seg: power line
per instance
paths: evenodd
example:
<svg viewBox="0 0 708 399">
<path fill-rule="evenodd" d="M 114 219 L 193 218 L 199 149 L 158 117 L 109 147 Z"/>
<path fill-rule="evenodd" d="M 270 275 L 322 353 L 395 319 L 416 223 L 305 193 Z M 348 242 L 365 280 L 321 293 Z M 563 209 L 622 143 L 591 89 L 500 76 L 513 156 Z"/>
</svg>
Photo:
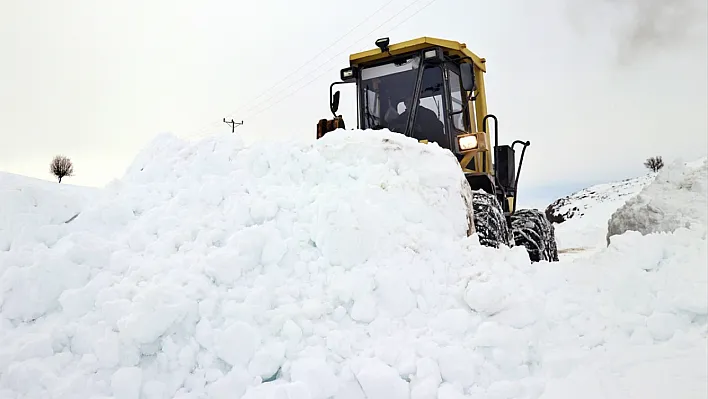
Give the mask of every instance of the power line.
<svg viewBox="0 0 708 399">
<path fill-rule="evenodd" d="M 380 24 L 375 28 L 341 51 L 321 64 L 311 72 L 314 72 L 332 61 L 338 56 L 344 53 L 355 45 L 359 44 L 363 40 L 390 21 L 402 12 L 413 6 L 422 0 L 415 0 L 400 11 Z M 299 90 L 313 82 L 336 67 L 332 66 L 305 83 L 304 85 L 300 86 L 294 91 L 286 95 L 281 96 L 281 98 L 265 107 L 248 116 L 255 116 L 265 111 L 271 106 L 275 105 L 290 97 Z M 431 0 L 422 7 L 392 27 L 388 32 L 392 31 L 426 8 L 438 0 Z M 256 109 L 262 104 L 274 97 L 276 95 L 272 95 L 263 101 L 252 103 L 251 110 Z M 286 90 L 309 75 L 305 75 L 282 90 Z M 363 23 L 360 23 L 349 31 L 351 32 Z M 383 9 L 386 5 L 391 4 L 391 0 L 378 10 Z M 216 122 L 212 122 L 208 126 L 216 124 Z M 327 47 L 332 47 L 336 42 Z M 202 131 L 197 133 L 201 135 Z M 267 90 L 262 93 L 266 93 Z M 319 53 L 324 52 L 324 50 Z"/>
<path fill-rule="evenodd" d="M 360 38 L 355 42 L 319 65 L 314 70 L 310 71 L 312 73 L 329 63 L 363 40 L 404 11 L 422 0 L 415 0 L 400 11 L 389 18 L 365 35 Z M 242 112 L 251 112 L 274 97 L 276 97 L 280 91 L 280 90 L 272 94 L 264 100 L 259 102 L 253 102 L 249 108 Z M 292 82 L 287 86 L 281 90 L 286 90 L 292 87 L 297 83 L 308 77 L 308 75 L 305 75 Z M 264 94 L 268 92 L 264 90 Z M 329 70 L 325 70 L 327 73 L 331 68 Z"/>
<path fill-rule="evenodd" d="M 321 64 L 311 72 L 316 71 L 327 64 L 338 56 L 342 54 L 363 40 L 390 21 L 400 14 L 400 13 L 391 17 L 379 25 L 371 31 L 357 40 L 357 41 L 345 48 L 337 54 L 325 62 Z M 296 91 L 282 97 L 278 100 L 262 109 L 254 114 L 249 115 L 254 116 L 261 113 L 270 106 L 280 103 L 284 99 L 289 97 L 298 90 L 306 86 L 336 67 L 333 66 L 325 70 L 320 74 L 316 75 L 315 77 L 296 89 Z M 404 23 L 437 0 L 433 0 L 400 22 L 391 29 L 392 30 Z M 416 0 L 405 7 L 402 11 L 404 11 L 420 1 L 422 0 Z M 285 89 L 292 87 L 296 83 L 307 77 L 308 76 L 304 76 L 297 80 L 292 84 Z M 277 93 L 270 96 L 267 100 L 269 100 L 278 94 Z M 256 105 L 255 110 L 263 103 Z"/>
<path fill-rule="evenodd" d="M 262 94 L 254 99 L 253 102 L 259 98 L 266 93 L 272 90 L 276 87 L 281 83 L 286 81 L 293 75 L 298 71 L 309 64 L 319 56 L 327 50 L 335 45 L 341 40 L 351 33 L 357 28 L 363 24 L 377 14 L 384 8 L 393 2 L 395 0 L 390 0 L 382 6 L 373 13 L 353 27 L 347 32 L 338 38 L 314 56 L 304 63 L 299 67 L 269 88 L 264 90 Z M 231 115 L 235 112 L 240 110 L 241 106 L 234 111 L 227 114 L 227 115 Z"/>
<path fill-rule="evenodd" d="M 269 88 L 262 91 L 262 93 L 249 103 L 251 104 L 250 110 L 254 109 L 253 104 L 261 105 L 255 101 L 272 90 L 280 84 L 285 81 L 304 67 L 308 65 L 327 50 L 334 46 L 360 26 L 367 22 L 382 10 L 395 1 L 396 0 L 388 0 L 386 3 L 357 24 L 341 36 L 333 41 L 333 42 L 318 53 L 282 79 Z M 230 116 L 242 109 L 245 104 L 226 114 Z M 214 125 L 218 122 L 212 122 L 203 126 L 205 127 Z"/>
<path fill-rule="evenodd" d="M 337 66 L 333 66 L 319 74 L 289 94 L 283 96 L 278 100 L 266 107 L 262 108 L 258 111 L 249 115 L 251 117 L 255 116 L 266 110 L 271 106 L 279 103 L 293 95 L 299 90 L 313 82 Z M 397 24 L 390 29 L 392 31 L 429 6 L 438 0 L 431 0 L 431 1 Z M 338 55 L 345 52 L 347 50 L 360 42 L 396 16 L 394 16 L 383 22 L 383 23 L 353 44 L 346 48 L 341 52 Z M 416 3 L 421 0 L 416 0 L 404 9 L 404 10 Z M 329 62 L 325 62 L 315 69 L 316 70 L 325 65 Z"/>
</svg>

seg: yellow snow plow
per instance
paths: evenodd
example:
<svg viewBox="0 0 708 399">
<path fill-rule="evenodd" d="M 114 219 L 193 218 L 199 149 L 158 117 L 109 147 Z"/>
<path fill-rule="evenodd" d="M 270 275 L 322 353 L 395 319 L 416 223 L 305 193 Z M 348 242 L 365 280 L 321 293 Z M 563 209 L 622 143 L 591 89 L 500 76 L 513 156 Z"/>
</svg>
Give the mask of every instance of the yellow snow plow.
<svg viewBox="0 0 708 399">
<path fill-rule="evenodd" d="M 532 261 L 557 261 L 558 257 L 553 226 L 541 211 L 534 209 L 516 210 L 516 203 L 519 174 L 528 142 L 517 140 L 510 145 L 499 144 L 498 120 L 495 115 L 488 113 L 484 79 L 487 61 L 470 51 L 464 43 L 427 37 L 422 37 L 394 44 L 389 43 L 388 37 L 375 41 L 376 48 L 350 55 L 350 65 L 340 71 L 340 81 L 330 84 L 330 110 L 335 118 L 320 120 L 317 125 L 317 139 L 336 129 L 345 129 L 344 117 L 337 115 L 341 92 L 333 92 L 334 85 L 351 84 L 356 85 L 357 129 L 388 129 L 426 143 L 434 142 L 453 153 L 457 158 L 473 193 L 474 227 L 482 244 L 497 248 L 502 244 L 509 246 L 524 245 Z M 517 170 L 516 163 L 516 145 L 521 148 Z M 493 124 L 493 142 L 490 128 Z"/>
</svg>

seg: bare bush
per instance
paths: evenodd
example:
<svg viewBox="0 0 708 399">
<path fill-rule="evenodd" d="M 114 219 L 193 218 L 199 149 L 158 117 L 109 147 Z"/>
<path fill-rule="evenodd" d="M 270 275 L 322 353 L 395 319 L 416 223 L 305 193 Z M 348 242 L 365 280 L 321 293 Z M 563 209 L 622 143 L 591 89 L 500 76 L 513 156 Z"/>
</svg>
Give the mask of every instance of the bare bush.
<svg viewBox="0 0 708 399">
<path fill-rule="evenodd" d="M 649 169 L 653 172 L 657 172 L 661 169 L 663 168 L 664 164 L 663 160 L 661 156 L 654 156 L 656 157 L 651 157 L 647 159 L 644 163 L 644 166 Z"/>
<path fill-rule="evenodd" d="M 63 178 L 69 176 L 73 176 L 73 165 L 70 159 L 62 155 L 56 155 L 50 165 L 50 172 L 59 179 L 58 181 L 60 184 Z"/>
</svg>

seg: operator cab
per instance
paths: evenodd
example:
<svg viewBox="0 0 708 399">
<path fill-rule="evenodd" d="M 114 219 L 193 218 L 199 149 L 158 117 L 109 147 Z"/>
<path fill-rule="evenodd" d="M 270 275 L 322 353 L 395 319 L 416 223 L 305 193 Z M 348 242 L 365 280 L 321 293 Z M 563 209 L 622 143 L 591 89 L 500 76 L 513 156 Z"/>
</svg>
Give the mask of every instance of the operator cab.
<svg viewBox="0 0 708 399">
<path fill-rule="evenodd" d="M 468 102 L 463 94 L 460 67 L 456 62 L 442 60 L 440 49 L 433 48 L 402 55 L 379 63 L 375 63 L 361 67 L 356 75 L 358 92 L 360 127 L 364 129 L 380 129 L 385 128 L 414 138 L 420 141 L 434 142 L 454 153 L 460 153 L 455 137 L 472 131 L 469 118 Z"/>
</svg>

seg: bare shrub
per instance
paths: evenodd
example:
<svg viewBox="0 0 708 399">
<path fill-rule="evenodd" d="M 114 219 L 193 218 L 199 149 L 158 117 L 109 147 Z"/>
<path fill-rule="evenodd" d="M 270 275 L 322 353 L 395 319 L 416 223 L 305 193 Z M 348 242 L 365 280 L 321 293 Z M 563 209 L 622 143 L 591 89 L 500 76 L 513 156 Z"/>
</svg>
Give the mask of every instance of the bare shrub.
<svg viewBox="0 0 708 399">
<path fill-rule="evenodd" d="M 70 159 L 62 155 L 55 156 L 50 165 L 50 172 L 59 179 L 58 181 L 60 184 L 63 178 L 69 176 L 73 176 L 73 165 Z"/>
<path fill-rule="evenodd" d="M 663 160 L 661 156 L 654 156 L 656 157 L 651 157 L 647 159 L 644 163 L 644 166 L 649 169 L 653 172 L 657 172 L 661 169 L 663 168 L 664 164 Z"/>
</svg>

